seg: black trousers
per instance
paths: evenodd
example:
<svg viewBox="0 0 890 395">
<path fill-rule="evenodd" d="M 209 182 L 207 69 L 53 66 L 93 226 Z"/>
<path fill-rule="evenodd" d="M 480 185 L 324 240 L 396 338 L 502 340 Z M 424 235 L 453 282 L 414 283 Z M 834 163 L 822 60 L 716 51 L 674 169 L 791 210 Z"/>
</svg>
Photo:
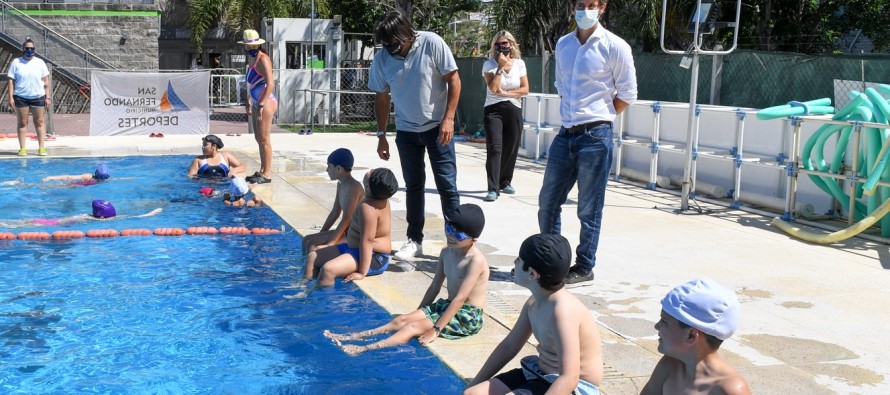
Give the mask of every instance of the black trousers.
<svg viewBox="0 0 890 395">
<path fill-rule="evenodd" d="M 493 191 L 499 194 L 500 190 L 505 187 L 511 185 L 522 131 L 522 110 L 507 100 L 484 107 L 484 125 L 486 137 L 487 158 L 486 164 L 488 191 Z"/>
</svg>

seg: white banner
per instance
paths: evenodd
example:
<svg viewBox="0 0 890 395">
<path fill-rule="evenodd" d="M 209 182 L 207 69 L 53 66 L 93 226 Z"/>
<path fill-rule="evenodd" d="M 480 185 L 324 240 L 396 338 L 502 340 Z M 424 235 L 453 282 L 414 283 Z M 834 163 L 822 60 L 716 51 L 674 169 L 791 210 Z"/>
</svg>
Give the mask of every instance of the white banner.
<svg viewBox="0 0 890 395">
<path fill-rule="evenodd" d="M 127 135 L 141 135 L 148 136 L 153 133 L 174 134 L 209 134 L 209 121 L 210 111 L 208 98 L 210 75 L 209 71 L 199 72 L 165 73 L 111 72 L 93 71 L 91 78 L 91 99 L 90 136 Z"/>
</svg>

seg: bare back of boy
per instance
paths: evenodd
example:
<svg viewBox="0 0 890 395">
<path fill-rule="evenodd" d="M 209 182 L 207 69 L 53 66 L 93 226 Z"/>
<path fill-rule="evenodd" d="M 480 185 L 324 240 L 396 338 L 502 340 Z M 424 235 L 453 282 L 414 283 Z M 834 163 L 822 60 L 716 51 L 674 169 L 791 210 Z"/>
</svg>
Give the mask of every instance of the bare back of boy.
<svg viewBox="0 0 890 395">
<path fill-rule="evenodd" d="M 372 247 L 373 251 L 376 252 L 389 254 L 392 250 L 391 239 L 391 208 L 388 199 L 384 200 L 365 198 L 359 204 L 349 226 L 346 237 L 349 248 L 360 248 L 362 238 L 367 237 L 364 233 L 364 225 L 366 222 L 376 222 L 376 226 L 373 238 Z"/>
<path fill-rule="evenodd" d="M 460 249 L 451 247 L 444 248 L 439 255 L 443 263 L 443 269 L 446 280 L 446 286 L 449 300 L 453 300 L 458 294 L 461 287 L 465 284 L 469 284 L 472 288 L 469 295 L 464 303 L 484 309 L 489 277 L 488 263 L 483 253 L 474 245 L 464 254 Z M 476 278 L 472 279 L 467 277 L 476 275 Z M 473 270 L 480 267 L 482 270 Z"/>
<path fill-rule="evenodd" d="M 684 394 L 719 395 L 723 394 L 740 395 L 747 395 L 751 394 L 749 387 L 741 374 L 728 364 L 715 352 L 698 362 L 695 368 L 695 372 L 687 372 L 684 363 L 677 359 L 664 355 L 657 365 L 649 382 L 643 389 L 642 394 Z"/>
<path fill-rule="evenodd" d="M 583 303 L 565 289 L 561 289 L 550 296 L 547 303 L 536 305 L 534 298 L 530 298 L 528 313 L 533 334 L 538 341 L 539 367 L 545 374 L 561 374 L 560 366 L 567 361 L 580 361 L 580 379 L 597 386 L 601 385 L 603 377 L 603 369 L 601 340 L 596 321 Z M 562 370 L 569 370 L 564 365 Z M 559 354 L 560 349 L 563 355 Z"/>
</svg>

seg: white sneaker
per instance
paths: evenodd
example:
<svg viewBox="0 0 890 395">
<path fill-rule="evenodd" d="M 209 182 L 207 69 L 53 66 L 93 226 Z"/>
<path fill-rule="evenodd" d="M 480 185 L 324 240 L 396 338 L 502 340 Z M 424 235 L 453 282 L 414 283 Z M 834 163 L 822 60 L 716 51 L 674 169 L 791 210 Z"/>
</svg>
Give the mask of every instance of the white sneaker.
<svg viewBox="0 0 890 395">
<path fill-rule="evenodd" d="M 410 260 L 419 255 L 423 255 L 422 245 L 409 238 L 397 252 L 392 256 L 395 258 L 401 260 Z"/>
</svg>

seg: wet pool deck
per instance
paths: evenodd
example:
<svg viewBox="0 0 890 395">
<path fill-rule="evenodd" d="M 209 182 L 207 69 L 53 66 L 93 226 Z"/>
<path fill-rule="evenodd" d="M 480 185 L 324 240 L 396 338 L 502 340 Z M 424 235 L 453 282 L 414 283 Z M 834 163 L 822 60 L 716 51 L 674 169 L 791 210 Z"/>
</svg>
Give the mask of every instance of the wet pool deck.
<svg viewBox="0 0 890 395">
<path fill-rule="evenodd" d="M 704 204 L 714 211 L 707 215 L 678 215 L 679 197 L 627 184 L 609 182 L 595 281 L 570 288 L 590 309 L 599 322 L 604 344 L 605 379 L 602 388 L 605 394 L 638 394 L 659 357 L 654 324 L 660 312 L 659 300 L 672 286 L 696 277 L 708 276 L 736 290 L 742 304 L 741 328 L 720 350 L 746 377 L 756 394 L 890 394 L 890 343 L 885 332 L 890 326 L 890 253 L 887 246 L 856 238 L 830 246 L 812 245 L 793 239 L 769 225 L 770 217 Z M 485 210 L 487 226 L 479 242 L 493 270 L 483 333 L 460 341 L 437 340 L 430 348 L 462 377 L 471 378 L 512 325 L 529 293 L 512 283 L 508 273 L 522 239 L 537 232 L 536 203 L 544 167 L 521 159 L 513 182 L 517 195 L 503 195 L 495 202 L 485 202 L 484 145 L 458 143 L 458 183 L 463 203 L 477 203 Z M 389 167 L 402 180 L 396 157 L 386 163 L 375 156 L 376 138 L 356 134 L 316 135 L 274 134 L 273 183 L 258 187 L 256 192 L 289 223 L 303 234 L 322 223 L 332 203 L 334 185 L 325 178 L 325 156 L 335 147 L 348 147 L 356 154 L 356 178 L 372 167 Z M 418 270 L 407 272 L 393 270 L 357 283 L 366 293 L 394 315 L 415 309 L 432 276 L 436 254 L 444 243 L 442 215 L 432 178 L 428 175 L 425 256 L 413 264 Z M 135 137 L 61 137 L 47 144 L 51 157 L 76 156 L 198 154 L 198 136 Z M 250 175 L 258 169 L 257 148 L 251 135 L 222 136 L 227 148 L 246 161 Z M 402 245 L 405 227 L 404 192 L 393 197 L 394 249 Z M 579 226 L 571 200 L 564 208 L 564 235 L 576 245 Z M 0 140 L 0 159 L 13 159 L 18 144 L 10 138 Z M 530 345 L 520 356 L 534 352 Z"/>
</svg>

